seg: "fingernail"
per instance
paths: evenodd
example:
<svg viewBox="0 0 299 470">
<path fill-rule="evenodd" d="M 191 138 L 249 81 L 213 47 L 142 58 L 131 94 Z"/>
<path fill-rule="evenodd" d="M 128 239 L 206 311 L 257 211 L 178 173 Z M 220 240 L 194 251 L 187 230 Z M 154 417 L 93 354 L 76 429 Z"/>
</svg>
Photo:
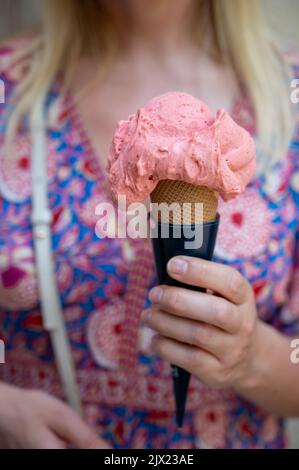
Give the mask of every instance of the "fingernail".
<svg viewBox="0 0 299 470">
<path fill-rule="evenodd" d="M 161 300 L 163 292 L 161 288 L 160 287 L 156 287 L 151 290 L 149 297 L 152 302 L 157 303 Z"/>
<path fill-rule="evenodd" d="M 145 323 L 147 323 L 150 319 L 152 315 L 152 311 L 151 309 L 147 309 L 143 311 L 142 310 L 141 317 L 142 321 Z"/>
<path fill-rule="evenodd" d="M 182 274 L 186 272 L 187 270 L 188 265 L 187 261 L 181 258 L 176 257 L 176 258 L 171 259 L 169 263 L 168 264 L 168 270 L 174 274 Z"/>
</svg>

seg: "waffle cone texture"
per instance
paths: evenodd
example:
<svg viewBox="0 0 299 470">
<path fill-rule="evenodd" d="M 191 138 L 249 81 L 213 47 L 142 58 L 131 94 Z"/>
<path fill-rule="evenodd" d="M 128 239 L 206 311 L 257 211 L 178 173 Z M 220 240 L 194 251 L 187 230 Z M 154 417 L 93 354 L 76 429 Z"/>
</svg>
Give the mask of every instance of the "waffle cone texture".
<svg viewBox="0 0 299 470">
<path fill-rule="evenodd" d="M 217 215 L 218 193 L 205 186 L 198 186 L 187 183 L 183 181 L 173 180 L 163 180 L 158 183 L 155 189 L 151 194 L 151 202 L 159 204 L 158 218 L 161 222 L 175 224 L 190 224 L 210 222 L 215 220 Z"/>
</svg>

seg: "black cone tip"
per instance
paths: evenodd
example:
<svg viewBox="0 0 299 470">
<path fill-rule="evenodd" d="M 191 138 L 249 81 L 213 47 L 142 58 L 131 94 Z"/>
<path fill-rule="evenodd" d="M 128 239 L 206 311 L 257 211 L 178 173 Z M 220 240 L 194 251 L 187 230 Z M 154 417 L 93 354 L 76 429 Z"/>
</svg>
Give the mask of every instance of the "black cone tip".
<svg viewBox="0 0 299 470">
<path fill-rule="evenodd" d="M 190 373 L 179 367 L 172 366 L 172 371 L 174 391 L 176 407 L 176 420 L 178 428 L 182 430 L 184 420 L 186 403 L 190 378 Z"/>
</svg>

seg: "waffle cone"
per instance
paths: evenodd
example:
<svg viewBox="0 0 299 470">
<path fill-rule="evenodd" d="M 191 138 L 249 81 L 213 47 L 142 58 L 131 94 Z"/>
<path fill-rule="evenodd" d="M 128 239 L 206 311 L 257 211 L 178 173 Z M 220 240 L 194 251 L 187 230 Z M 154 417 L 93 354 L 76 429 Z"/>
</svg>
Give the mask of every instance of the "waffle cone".
<svg viewBox="0 0 299 470">
<path fill-rule="evenodd" d="M 218 193 L 204 186 L 198 186 L 177 180 L 163 180 L 158 183 L 155 189 L 151 194 L 151 199 L 152 203 L 165 204 L 159 207 L 158 217 L 161 222 L 176 224 L 187 224 L 202 223 L 216 220 L 218 200 Z M 174 203 L 173 210 L 169 210 L 169 205 Z M 203 205 L 197 206 L 195 203 L 200 203 Z M 189 205 L 182 205 L 189 202 Z"/>
</svg>

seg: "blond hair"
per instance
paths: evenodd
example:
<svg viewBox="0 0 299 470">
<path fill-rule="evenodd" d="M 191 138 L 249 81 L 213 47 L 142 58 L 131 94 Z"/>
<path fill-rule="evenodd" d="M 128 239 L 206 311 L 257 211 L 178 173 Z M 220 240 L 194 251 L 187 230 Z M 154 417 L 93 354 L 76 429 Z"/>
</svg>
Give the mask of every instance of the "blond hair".
<svg viewBox="0 0 299 470">
<path fill-rule="evenodd" d="M 268 155 L 262 159 L 263 168 L 279 158 L 288 146 L 293 129 L 293 119 L 289 91 L 290 70 L 270 39 L 261 14 L 259 0 L 197 0 L 199 8 L 198 22 L 199 42 L 209 36 L 208 53 L 216 59 L 231 66 L 240 84 L 245 90 L 251 102 L 256 115 L 258 143 L 262 155 Z M 10 118 L 9 133 L 13 134 L 21 118 L 32 111 L 36 102 L 45 98 L 51 85 L 58 75 L 63 73 L 62 77 L 66 88 L 70 84 L 77 59 L 83 56 L 101 53 L 101 69 L 106 68 L 119 44 L 119 39 L 122 26 L 121 12 L 114 6 L 114 2 L 95 0 L 47 0 L 42 28 L 34 41 L 20 53 L 24 60 L 30 60 L 30 67 L 25 78 L 16 90 L 14 98 L 17 103 Z"/>
</svg>

